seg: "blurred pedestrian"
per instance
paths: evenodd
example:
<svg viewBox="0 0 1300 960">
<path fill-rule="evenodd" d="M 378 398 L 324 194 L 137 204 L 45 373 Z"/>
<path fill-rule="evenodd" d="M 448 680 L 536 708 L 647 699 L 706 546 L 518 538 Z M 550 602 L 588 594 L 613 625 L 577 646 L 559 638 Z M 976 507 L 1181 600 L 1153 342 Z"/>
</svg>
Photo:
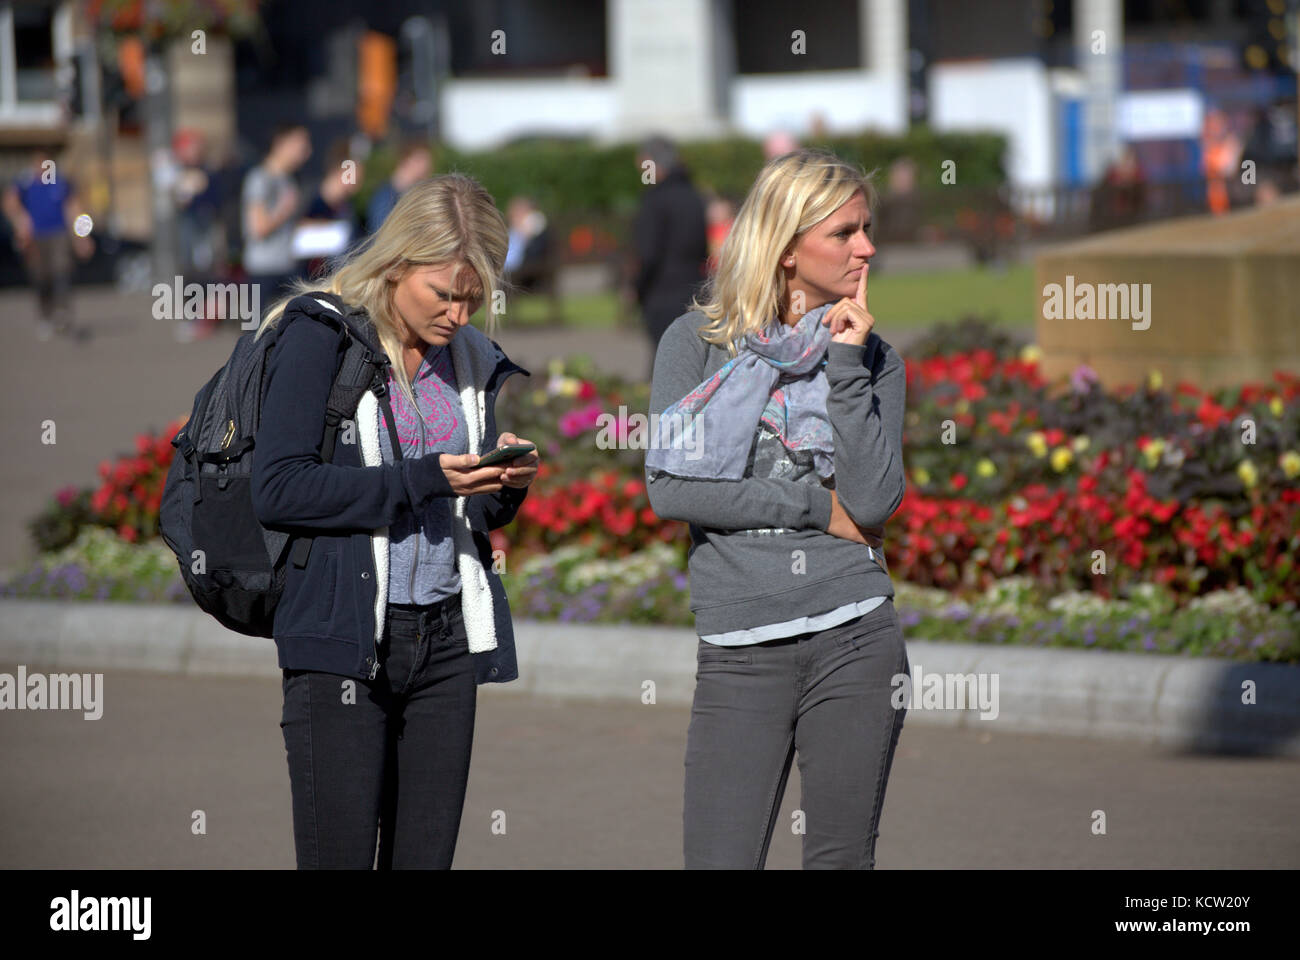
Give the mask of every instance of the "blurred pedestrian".
<svg viewBox="0 0 1300 960">
<path fill-rule="evenodd" d="M 664 137 L 651 137 L 641 145 L 637 158 L 638 168 L 654 172 L 653 183 L 645 193 L 633 227 L 633 235 L 638 264 L 634 288 L 644 325 L 651 342 L 651 357 L 668 325 L 686 310 L 686 305 L 706 276 L 708 249 L 706 213 L 703 199 L 692 183 L 673 143 Z"/>
<path fill-rule="evenodd" d="M 1093 232 L 1132 225 L 1142 219 L 1146 209 L 1146 177 L 1134 148 L 1127 144 L 1122 147 L 1119 156 L 1108 165 L 1100 181 L 1092 192 L 1089 229 Z"/>
<path fill-rule="evenodd" d="M 363 226 L 362 219 L 353 202 L 364 176 L 364 162 L 354 157 L 350 141 L 345 140 L 334 143 L 330 150 L 321 180 L 306 209 L 295 233 L 295 250 L 299 257 L 299 274 L 312 279 L 326 271 L 329 259 L 343 254 L 354 239 L 361 235 Z"/>
<path fill-rule="evenodd" d="M 728 197 L 717 195 L 710 198 L 707 205 L 707 238 L 708 254 L 706 264 L 707 273 L 712 274 L 716 271 L 719 254 L 732 226 L 735 216 L 735 206 Z"/>
<path fill-rule="evenodd" d="M 1221 109 L 1211 108 L 1206 114 L 1202 134 L 1202 169 L 1206 180 L 1207 202 L 1210 212 L 1217 215 L 1228 212 L 1230 206 L 1229 181 L 1236 181 L 1240 174 L 1239 162 L 1242 154 L 1242 142 L 1233 130 L 1227 117 Z"/>
<path fill-rule="evenodd" d="M 38 307 L 37 338 L 47 342 L 57 333 L 80 340 L 89 339 L 90 330 L 74 323 L 72 295 L 73 258 L 88 259 L 94 252 L 90 235 L 78 236 L 74 230 L 80 204 L 73 181 L 59 169 L 52 152 L 44 148 L 36 148 L 30 164 L 4 192 L 3 209 L 12 226 L 15 246 L 23 258 L 29 280 L 37 292 Z"/>
<path fill-rule="evenodd" d="M 536 206 L 532 198 L 520 195 L 511 198 L 507 205 L 506 217 L 509 228 L 509 244 L 505 264 L 506 275 L 516 289 L 522 292 L 532 292 L 548 279 L 551 232 L 546 217 Z"/>
<path fill-rule="evenodd" d="M 205 161 L 206 142 L 201 132 L 193 128 L 182 128 L 173 136 L 173 154 L 177 172 L 171 188 L 178 233 L 178 265 L 186 283 L 205 285 L 215 279 L 219 271 L 219 242 L 217 226 L 222 199 L 215 171 Z M 177 339 L 184 342 L 209 335 L 216 324 L 210 312 L 205 309 L 203 317 L 179 317 L 176 328 Z"/>
<path fill-rule="evenodd" d="M 777 130 L 768 134 L 763 141 L 763 151 L 765 162 L 799 149 L 800 144 L 797 138 L 785 130 Z"/>
<path fill-rule="evenodd" d="M 368 205 L 366 226 L 369 233 L 376 232 L 401 196 L 416 183 L 430 176 L 433 170 L 432 156 L 428 144 L 422 141 L 409 141 L 400 150 L 395 168 L 388 179 L 376 189 Z"/>
<path fill-rule="evenodd" d="M 305 205 L 293 176 L 310 157 L 312 148 L 309 131 L 300 124 L 286 124 L 276 128 L 265 160 L 246 174 L 241 193 L 241 205 L 244 241 L 243 265 L 250 282 L 260 285 L 260 304 L 267 305 L 296 274 L 296 263 L 293 251 L 293 231 Z"/>
</svg>

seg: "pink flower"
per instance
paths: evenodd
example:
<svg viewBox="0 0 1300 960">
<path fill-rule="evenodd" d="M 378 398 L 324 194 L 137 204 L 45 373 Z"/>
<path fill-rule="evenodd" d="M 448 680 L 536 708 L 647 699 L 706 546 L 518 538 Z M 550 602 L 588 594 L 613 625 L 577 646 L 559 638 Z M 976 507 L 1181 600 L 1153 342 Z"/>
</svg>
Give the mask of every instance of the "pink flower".
<svg viewBox="0 0 1300 960">
<path fill-rule="evenodd" d="M 559 424 L 560 433 L 567 438 L 573 438 L 596 426 L 603 411 L 599 403 L 594 403 L 571 411 L 560 417 Z"/>
</svg>

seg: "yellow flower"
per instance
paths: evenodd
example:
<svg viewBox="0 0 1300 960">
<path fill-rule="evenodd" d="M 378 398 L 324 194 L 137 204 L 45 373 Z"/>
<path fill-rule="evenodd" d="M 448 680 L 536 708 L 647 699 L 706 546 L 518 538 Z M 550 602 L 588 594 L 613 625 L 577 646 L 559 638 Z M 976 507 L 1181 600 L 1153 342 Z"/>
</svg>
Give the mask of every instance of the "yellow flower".
<svg viewBox="0 0 1300 960">
<path fill-rule="evenodd" d="M 1040 431 L 1033 431 L 1027 438 L 1027 444 L 1034 456 L 1039 458 L 1044 457 L 1047 453 L 1047 445 L 1045 435 Z"/>
<path fill-rule="evenodd" d="M 1270 412 L 1276 417 L 1282 417 L 1284 410 L 1284 405 L 1280 396 L 1275 396 L 1270 400 L 1269 407 Z"/>
<path fill-rule="evenodd" d="M 1157 466 L 1164 451 L 1165 447 L 1164 439 L 1156 438 L 1148 441 L 1142 446 L 1141 451 L 1145 459 L 1148 468 L 1153 469 Z"/>
<path fill-rule="evenodd" d="M 1300 474 L 1300 453 L 1293 450 L 1282 454 L 1280 458 L 1280 464 L 1285 474 L 1288 479 L 1293 479 Z"/>
<path fill-rule="evenodd" d="M 916 483 L 920 485 L 927 485 L 931 479 L 928 471 L 923 468 L 916 468 L 913 472 L 913 478 Z"/>
<path fill-rule="evenodd" d="M 970 405 L 968 400 L 963 397 L 958 400 L 954 405 L 955 411 L 959 414 L 965 414 L 969 412 Z"/>
<path fill-rule="evenodd" d="M 992 460 L 983 457 L 976 465 L 976 472 L 978 476 L 986 478 L 991 477 L 996 474 L 996 467 Z"/>
<path fill-rule="evenodd" d="M 1079 435 L 1074 437 L 1071 444 L 1073 449 L 1076 453 L 1081 453 L 1087 450 L 1090 445 L 1090 438 L 1086 435 Z"/>
<path fill-rule="evenodd" d="M 547 395 L 545 391 L 541 389 L 537 389 L 532 392 L 532 401 L 534 405 L 541 406 L 545 405 L 547 401 Z"/>
<path fill-rule="evenodd" d="M 1150 369 L 1148 376 L 1148 388 L 1153 391 L 1157 391 L 1161 389 L 1163 385 L 1163 378 L 1161 372 L 1157 369 Z"/>
<path fill-rule="evenodd" d="M 561 395 L 568 397 L 576 396 L 581 386 L 580 381 L 572 377 L 564 377 L 560 380 L 559 387 L 559 391 Z"/>
<path fill-rule="evenodd" d="M 1247 459 L 1240 462 L 1237 467 L 1237 474 L 1245 486 L 1249 489 L 1253 488 L 1258 482 L 1258 470 L 1250 460 Z"/>
<path fill-rule="evenodd" d="M 1058 446 L 1051 454 L 1050 462 L 1053 469 L 1057 472 L 1062 472 L 1069 466 L 1073 459 L 1073 455 L 1069 448 L 1064 446 Z"/>
<path fill-rule="evenodd" d="M 1026 344 L 1020 352 L 1020 358 L 1022 362 L 1031 363 L 1036 363 L 1042 358 L 1042 351 L 1034 344 Z"/>
</svg>

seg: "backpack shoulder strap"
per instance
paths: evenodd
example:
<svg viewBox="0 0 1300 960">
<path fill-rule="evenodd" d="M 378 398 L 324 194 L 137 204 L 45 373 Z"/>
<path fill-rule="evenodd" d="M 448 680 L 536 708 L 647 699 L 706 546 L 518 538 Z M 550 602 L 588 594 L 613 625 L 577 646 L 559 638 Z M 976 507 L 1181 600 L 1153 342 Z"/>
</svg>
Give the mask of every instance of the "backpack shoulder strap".
<svg viewBox="0 0 1300 960">
<path fill-rule="evenodd" d="M 343 358 L 332 382 L 327 402 L 321 453 L 323 462 L 332 462 L 340 426 L 343 420 L 354 416 L 361 397 L 368 390 L 374 392 L 383 410 L 394 458 L 401 459 L 401 449 L 387 387 L 388 358 L 372 339 L 370 331 L 356 322 L 356 311 L 350 311 L 337 294 L 323 293 L 312 297 L 337 313 L 338 317 L 320 316 L 323 322 L 336 321 L 341 335 L 346 341 Z M 306 566 L 313 541 L 312 537 L 300 537 L 295 542 L 290 555 L 291 562 L 300 569 Z"/>
</svg>

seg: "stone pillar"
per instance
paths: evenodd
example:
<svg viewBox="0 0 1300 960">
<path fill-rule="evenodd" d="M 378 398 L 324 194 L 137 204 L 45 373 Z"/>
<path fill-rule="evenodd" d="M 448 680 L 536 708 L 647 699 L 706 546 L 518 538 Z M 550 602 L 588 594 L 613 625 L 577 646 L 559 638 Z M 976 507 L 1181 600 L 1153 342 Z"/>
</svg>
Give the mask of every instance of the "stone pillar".
<svg viewBox="0 0 1300 960">
<path fill-rule="evenodd" d="M 876 77 L 893 79 L 889 87 L 898 99 L 893 114 L 901 118 L 901 125 L 906 128 L 910 114 L 908 103 L 909 83 L 908 7 L 906 0 L 859 0 L 862 61 L 865 71 Z"/>
<path fill-rule="evenodd" d="M 730 79 L 728 37 L 722 36 L 719 27 L 727 23 L 721 0 L 609 0 L 609 69 L 619 95 L 618 129 L 610 132 L 617 137 L 630 138 L 657 131 L 678 140 L 718 135 L 725 125 L 726 85 Z"/>
<path fill-rule="evenodd" d="M 1121 0 L 1075 0 L 1073 26 L 1076 63 L 1085 80 L 1083 173 L 1086 181 L 1095 182 L 1118 152 L 1117 121 L 1117 99 L 1123 88 L 1123 12 Z"/>
</svg>

